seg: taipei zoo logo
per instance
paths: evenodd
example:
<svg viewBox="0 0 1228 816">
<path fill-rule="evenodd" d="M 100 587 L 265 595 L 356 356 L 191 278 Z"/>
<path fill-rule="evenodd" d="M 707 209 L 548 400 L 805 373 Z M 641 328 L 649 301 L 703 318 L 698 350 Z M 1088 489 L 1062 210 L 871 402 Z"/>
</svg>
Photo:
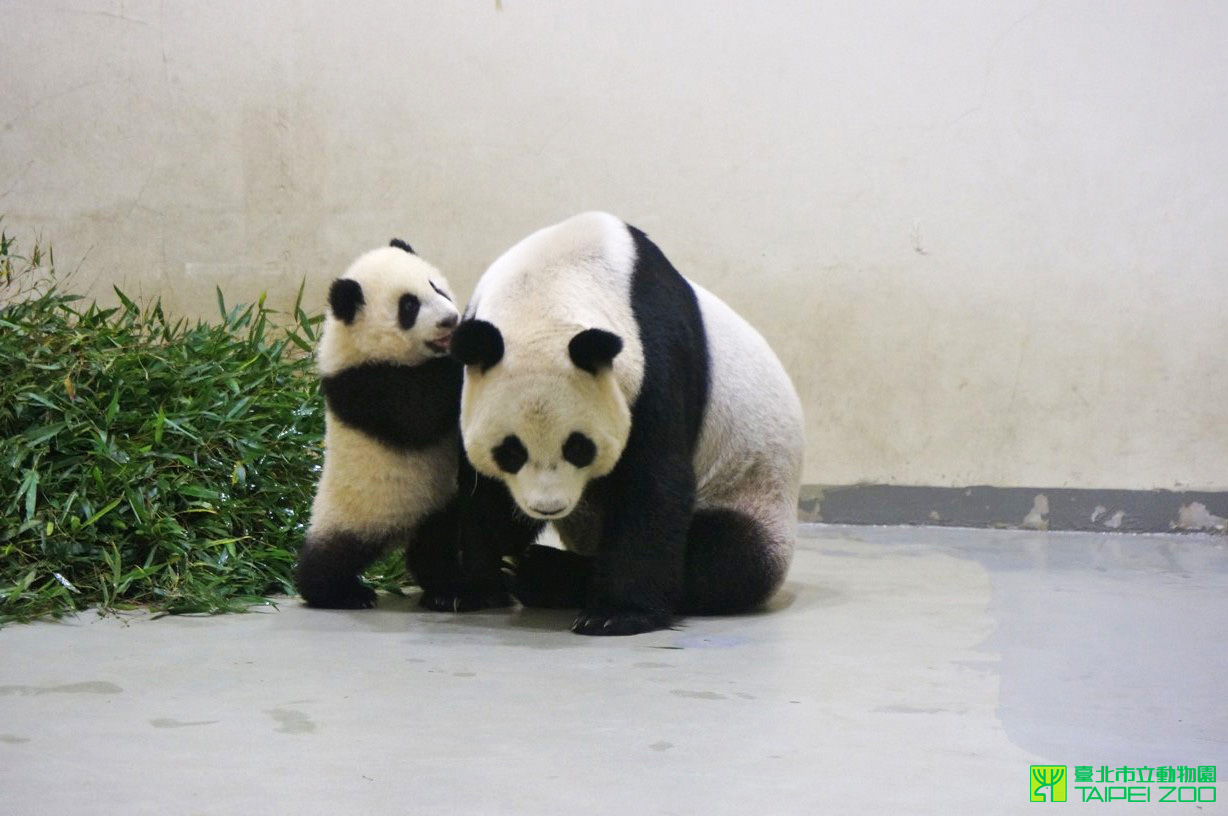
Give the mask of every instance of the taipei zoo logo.
<svg viewBox="0 0 1228 816">
<path fill-rule="evenodd" d="M 1031 766 L 1031 793 L 1030 802 L 1063 802 L 1067 801 L 1066 782 L 1066 766 Z"/>
<path fill-rule="evenodd" d="M 1069 788 L 1075 792 L 1075 801 L 1087 802 L 1172 803 L 1213 803 L 1217 801 L 1217 766 L 1164 765 L 1160 766 L 1074 766 L 1073 778 L 1068 777 L 1066 766 L 1050 765 L 1032 765 L 1029 770 L 1030 802 L 1067 802 Z"/>
</svg>

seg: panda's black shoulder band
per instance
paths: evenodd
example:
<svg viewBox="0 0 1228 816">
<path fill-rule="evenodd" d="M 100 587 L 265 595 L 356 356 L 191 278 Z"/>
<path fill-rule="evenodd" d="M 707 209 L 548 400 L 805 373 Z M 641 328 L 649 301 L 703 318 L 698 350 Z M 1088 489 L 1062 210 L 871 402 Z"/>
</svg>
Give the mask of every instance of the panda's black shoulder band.
<svg viewBox="0 0 1228 816">
<path fill-rule="evenodd" d="M 487 321 L 471 319 L 462 322 L 453 333 L 450 345 L 450 353 L 453 358 L 464 365 L 479 365 L 483 373 L 493 367 L 502 359 L 504 352 L 503 338 L 497 327 Z"/>
<path fill-rule="evenodd" d="M 408 243 L 401 239 L 397 238 L 393 238 L 390 242 L 389 246 L 395 248 L 401 249 L 411 254 L 415 254 L 413 248 Z"/>
</svg>

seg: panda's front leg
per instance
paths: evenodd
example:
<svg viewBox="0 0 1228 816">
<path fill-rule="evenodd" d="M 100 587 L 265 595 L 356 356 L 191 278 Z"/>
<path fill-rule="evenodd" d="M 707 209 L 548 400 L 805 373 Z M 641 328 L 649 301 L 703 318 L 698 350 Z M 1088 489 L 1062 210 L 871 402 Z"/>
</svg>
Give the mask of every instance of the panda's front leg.
<svg viewBox="0 0 1228 816">
<path fill-rule="evenodd" d="M 410 549 L 409 565 L 423 591 L 419 604 L 423 607 L 435 611 L 457 612 L 506 607 L 513 604 L 508 578 L 503 569 L 503 556 L 518 556 L 536 537 L 542 525 L 515 512 L 506 490 L 501 483 L 478 475 L 462 464 L 460 493 L 443 513 L 438 514 L 421 527 Z"/>
<path fill-rule="evenodd" d="M 589 635 L 630 635 L 669 627 L 683 591 L 686 537 L 694 507 L 695 477 L 689 458 L 668 455 L 654 459 L 646 450 L 637 456 L 629 449 L 610 478 L 608 498 L 587 603 L 573 624 L 572 632 Z"/>
</svg>

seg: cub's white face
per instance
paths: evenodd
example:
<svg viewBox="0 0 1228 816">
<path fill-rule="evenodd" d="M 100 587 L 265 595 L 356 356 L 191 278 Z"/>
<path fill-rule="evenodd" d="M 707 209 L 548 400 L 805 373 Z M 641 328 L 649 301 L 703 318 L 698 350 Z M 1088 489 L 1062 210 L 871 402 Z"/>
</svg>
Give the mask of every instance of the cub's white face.
<svg viewBox="0 0 1228 816">
<path fill-rule="evenodd" d="M 447 354 L 452 333 L 460 318 L 447 281 L 439 271 L 413 253 L 392 245 L 371 251 L 359 257 L 342 276 L 332 282 L 323 334 L 317 354 L 320 373 L 324 377 L 367 362 L 388 362 L 413 366 Z"/>
<path fill-rule="evenodd" d="M 558 341 L 540 340 L 549 350 L 509 351 L 508 358 L 484 370 L 481 363 L 467 366 L 461 412 L 461 429 L 467 455 L 478 472 L 504 482 L 522 512 L 539 520 L 559 520 L 574 511 L 588 482 L 611 472 L 626 445 L 631 420 L 629 407 L 608 365 L 591 372 L 578 367 L 567 358 L 567 337 Z"/>
</svg>

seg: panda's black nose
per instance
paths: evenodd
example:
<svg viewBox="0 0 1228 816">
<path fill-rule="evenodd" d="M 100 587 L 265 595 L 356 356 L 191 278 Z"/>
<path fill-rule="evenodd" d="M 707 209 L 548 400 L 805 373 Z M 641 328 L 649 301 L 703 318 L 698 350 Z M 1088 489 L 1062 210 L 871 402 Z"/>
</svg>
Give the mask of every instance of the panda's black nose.
<svg viewBox="0 0 1228 816">
<path fill-rule="evenodd" d="M 456 314 L 452 314 L 447 317 L 439 321 L 437 325 L 438 328 L 444 328 L 448 329 L 456 327 L 458 325 L 459 319 Z"/>
</svg>

